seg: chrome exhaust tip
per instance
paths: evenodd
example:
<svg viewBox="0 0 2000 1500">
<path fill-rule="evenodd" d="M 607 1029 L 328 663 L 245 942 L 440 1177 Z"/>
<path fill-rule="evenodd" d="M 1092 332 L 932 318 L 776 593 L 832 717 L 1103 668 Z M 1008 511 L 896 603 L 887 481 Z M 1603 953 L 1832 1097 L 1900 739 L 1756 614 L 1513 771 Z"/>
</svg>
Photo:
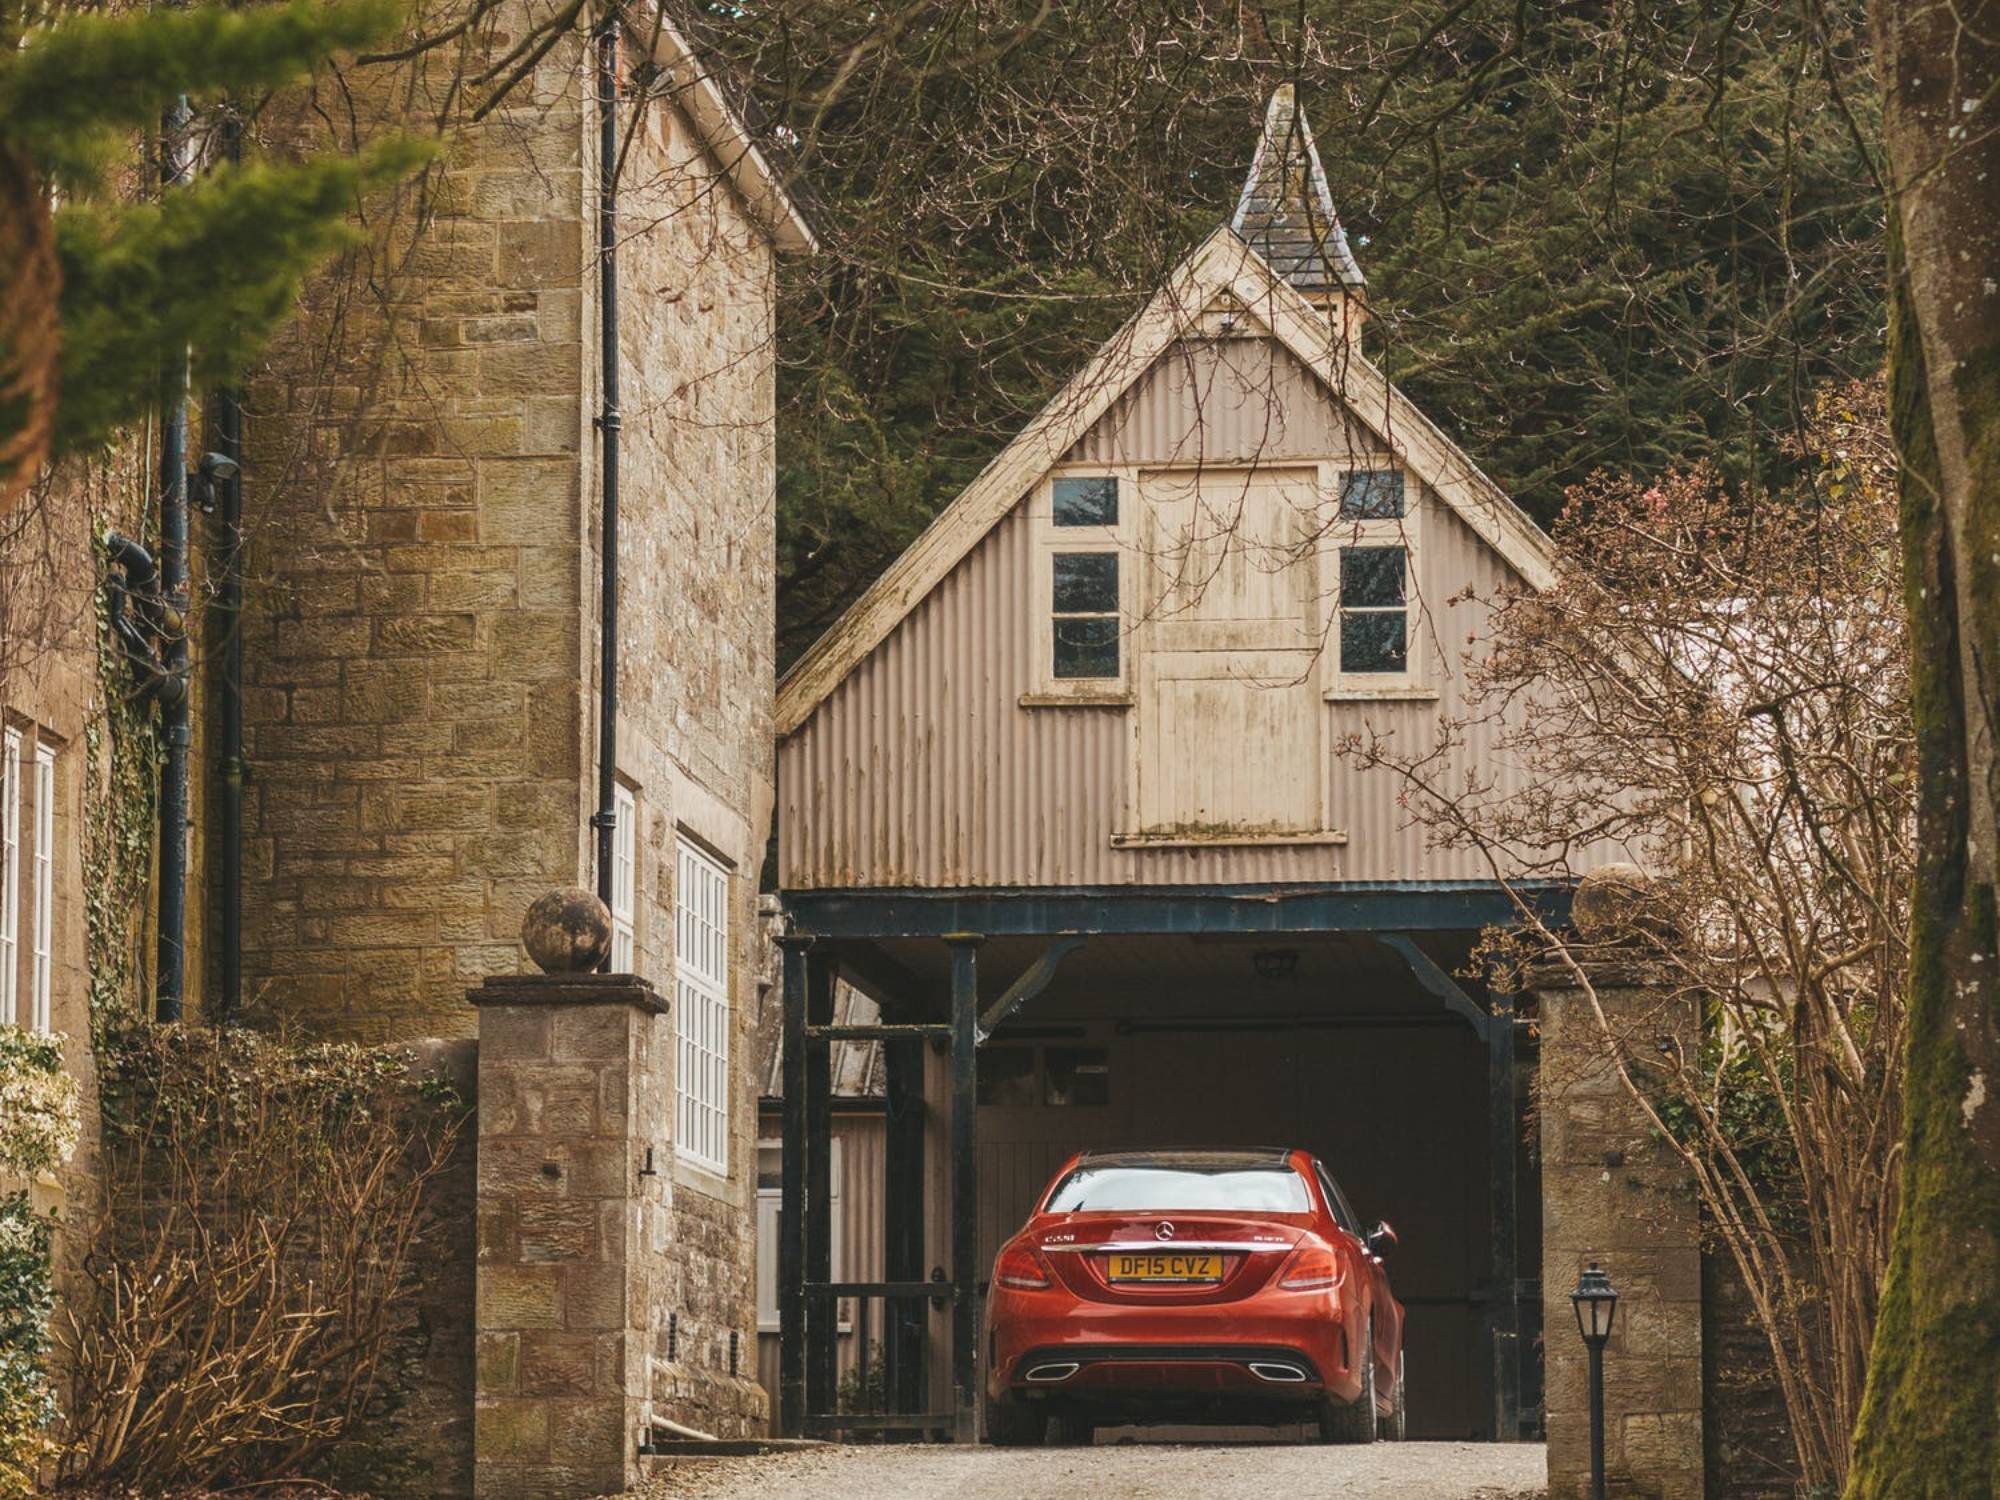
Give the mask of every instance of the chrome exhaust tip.
<svg viewBox="0 0 2000 1500">
<path fill-rule="evenodd" d="M 1272 1383 L 1304 1383 L 1307 1379 L 1306 1372 L 1294 1365 L 1254 1360 L 1247 1365 L 1252 1374 L 1265 1381 Z"/>
<path fill-rule="evenodd" d="M 1025 1380 L 1035 1383 L 1050 1383 L 1062 1381 L 1074 1375 L 1080 1367 L 1079 1362 L 1055 1362 L 1039 1364 L 1026 1373 Z"/>
</svg>

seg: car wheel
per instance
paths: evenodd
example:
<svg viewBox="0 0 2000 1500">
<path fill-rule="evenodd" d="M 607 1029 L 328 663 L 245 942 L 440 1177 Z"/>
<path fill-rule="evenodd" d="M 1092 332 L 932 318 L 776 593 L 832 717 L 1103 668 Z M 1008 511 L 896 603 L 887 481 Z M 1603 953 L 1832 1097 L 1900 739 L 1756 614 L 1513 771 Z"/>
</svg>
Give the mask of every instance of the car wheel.
<svg viewBox="0 0 2000 1500">
<path fill-rule="evenodd" d="M 1364 1353 L 1361 1391 L 1352 1403 L 1343 1403 L 1329 1395 L 1322 1397 L 1318 1414 L 1319 1440 L 1324 1443 L 1363 1444 L 1374 1442 L 1377 1435 L 1376 1389 L 1371 1316 L 1361 1348 Z"/>
<path fill-rule="evenodd" d="M 1399 1352 L 1396 1383 L 1392 1401 L 1392 1413 L 1381 1421 L 1380 1437 L 1389 1441 L 1402 1441 L 1406 1439 L 1407 1429 L 1406 1384 L 1406 1356 Z"/>
<path fill-rule="evenodd" d="M 1005 1400 L 994 1400 L 987 1403 L 984 1438 L 988 1444 L 996 1446 L 1038 1446 L 1046 1439 L 1049 1423 L 1049 1414 L 1045 1406 Z"/>
<path fill-rule="evenodd" d="M 1057 1413 L 1053 1420 L 1053 1441 L 1060 1446 L 1090 1446 L 1095 1443 L 1096 1423 L 1084 1417 L 1071 1413 Z"/>
</svg>

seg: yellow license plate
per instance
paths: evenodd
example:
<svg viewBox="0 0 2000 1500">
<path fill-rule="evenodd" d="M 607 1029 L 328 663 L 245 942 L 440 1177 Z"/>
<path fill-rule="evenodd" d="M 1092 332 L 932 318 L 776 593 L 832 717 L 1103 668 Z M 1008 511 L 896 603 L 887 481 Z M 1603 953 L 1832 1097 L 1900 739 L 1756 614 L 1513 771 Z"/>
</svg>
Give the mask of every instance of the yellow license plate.
<svg viewBox="0 0 2000 1500">
<path fill-rule="evenodd" d="M 1115 1281 L 1219 1281 L 1222 1275 L 1222 1255 L 1213 1253 L 1114 1253 L 1109 1256 L 1108 1279 Z"/>
</svg>

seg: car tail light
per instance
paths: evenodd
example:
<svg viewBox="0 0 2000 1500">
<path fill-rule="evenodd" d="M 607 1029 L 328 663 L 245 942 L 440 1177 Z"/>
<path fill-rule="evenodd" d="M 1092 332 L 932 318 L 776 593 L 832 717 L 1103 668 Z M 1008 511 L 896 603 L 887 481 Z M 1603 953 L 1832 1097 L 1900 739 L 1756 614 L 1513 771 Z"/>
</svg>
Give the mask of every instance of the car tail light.
<svg viewBox="0 0 2000 1500">
<path fill-rule="evenodd" d="M 1048 1266 L 1041 1256 L 1032 1248 L 1024 1245 L 1011 1245 L 1002 1250 L 995 1267 L 994 1280 L 998 1285 L 1018 1289 L 1046 1289 L 1052 1284 Z"/>
<path fill-rule="evenodd" d="M 1296 1250 L 1280 1274 L 1279 1284 L 1283 1289 L 1300 1290 L 1334 1287 L 1341 1280 L 1341 1270 L 1334 1252 L 1326 1246 L 1309 1244 Z"/>
</svg>

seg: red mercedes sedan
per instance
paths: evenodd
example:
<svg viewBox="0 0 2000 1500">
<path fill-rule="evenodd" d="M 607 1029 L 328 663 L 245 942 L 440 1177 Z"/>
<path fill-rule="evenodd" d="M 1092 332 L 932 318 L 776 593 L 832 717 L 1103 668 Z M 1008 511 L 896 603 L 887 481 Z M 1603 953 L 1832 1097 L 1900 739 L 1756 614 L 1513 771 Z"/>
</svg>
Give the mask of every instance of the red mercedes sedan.
<svg viewBox="0 0 2000 1500">
<path fill-rule="evenodd" d="M 1326 1167 L 1303 1150 L 1235 1150 L 1085 1152 L 1065 1163 L 1023 1228 L 997 1253 L 987 1300 L 986 1441 L 1007 1446 L 1042 1442 L 1053 1428 L 1064 1441 L 1089 1442 L 1099 1424 L 1136 1423 L 1314 1424 L 1321 1441 L 1361 1443 L 1404 1434 L 1403 1308 L 1392 1296 L 1382 1258 L 1396 1237 L 1385 1223 L 1365 1233 Z"/>
</svg>

